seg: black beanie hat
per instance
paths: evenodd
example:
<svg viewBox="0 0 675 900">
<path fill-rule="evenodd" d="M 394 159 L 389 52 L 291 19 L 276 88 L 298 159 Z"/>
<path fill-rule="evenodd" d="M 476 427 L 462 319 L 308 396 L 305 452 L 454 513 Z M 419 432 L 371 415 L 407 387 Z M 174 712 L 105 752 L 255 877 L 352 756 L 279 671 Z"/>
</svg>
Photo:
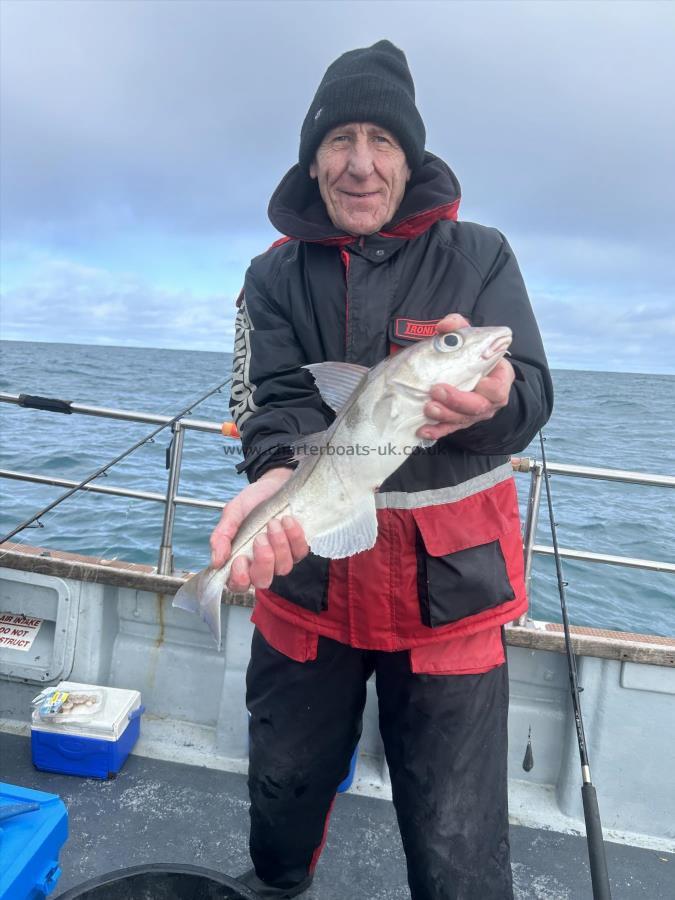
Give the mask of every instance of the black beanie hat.
<svg viewBox="0 0 675 900">
<path fill-rule="evenodd" d="M 373 122 L 389 130 L 398 140 L 405 153 L 409 167 L 413 170 L 420 166 L 423 159 L 426 134 L 423 122 L 415 104 L 414 85 L 404 52 L 386 40 L 381 40 L 370 47 L 346 52 L 329 66 L 319 86 L 302 126 L 300 143 L 299 162 L 302 169 L 308 171 L 318 147 L 326 134 L 334 127 L 351 122 Z"/>
</svg>

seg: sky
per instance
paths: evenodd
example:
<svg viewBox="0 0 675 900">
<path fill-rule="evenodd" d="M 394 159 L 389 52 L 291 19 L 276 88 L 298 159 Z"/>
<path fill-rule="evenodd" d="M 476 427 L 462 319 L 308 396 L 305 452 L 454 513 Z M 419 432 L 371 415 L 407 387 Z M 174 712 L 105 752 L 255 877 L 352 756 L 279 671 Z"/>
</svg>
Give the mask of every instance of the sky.
<svg viewBox="0 0 675 900">
<path fill-rule="evenodd" d="M 185 0 L 0 0 L 0 337 L 7 339 L 231 351 L 235 302 L 248 262 L 278 237 L 266 216 L 268 197 L 297 158 L 300 125 L 327 65 L 342 52 L 387 38 L 406 51 L 427 133 L 427 148 L 449 162 L 462 186 L 461 218 L 499 228 L 509 239 L 521 266 L 552 367 L 675 373 L 675 172 L 675 121 L 671 89 L 675 81 L 675 3 L 666 2 L 490 2 L 329 2 L 240 2 Z"/>
</svg>

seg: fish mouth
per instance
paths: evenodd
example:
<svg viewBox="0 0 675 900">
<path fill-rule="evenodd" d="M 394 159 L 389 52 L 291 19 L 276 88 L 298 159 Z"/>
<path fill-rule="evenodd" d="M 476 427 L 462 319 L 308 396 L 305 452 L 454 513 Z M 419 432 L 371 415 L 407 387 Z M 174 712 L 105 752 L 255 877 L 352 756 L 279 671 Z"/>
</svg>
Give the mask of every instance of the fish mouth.
<svg viewBox="0 0 675 900">
<path fill-rule="evenodd" d="M 512 341 L 512 335 L 510 332 L 497 338 L 482 352 L 482 358 L 487 360 L 503 356 L 508 349 Z"/>
</svg>

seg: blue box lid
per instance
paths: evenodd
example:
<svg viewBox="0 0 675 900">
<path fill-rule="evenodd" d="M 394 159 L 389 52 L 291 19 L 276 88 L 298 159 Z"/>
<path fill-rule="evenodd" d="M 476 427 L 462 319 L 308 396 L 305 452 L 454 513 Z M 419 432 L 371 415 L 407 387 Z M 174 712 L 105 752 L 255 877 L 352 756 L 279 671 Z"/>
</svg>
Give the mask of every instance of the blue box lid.
<svg viewBox="0 0 675 900">
<path fill-rule="evenodd" d="M 60 874 L 58 862 L 59 852 L 68 835 L 67 812 L 63 803 L 57 795 L 42 792 L 0 782 L 0 855 L 3 861 L 0 871 L 0 900 L 11 900 L 49 893 L 55 886 Z"/>
</svg>

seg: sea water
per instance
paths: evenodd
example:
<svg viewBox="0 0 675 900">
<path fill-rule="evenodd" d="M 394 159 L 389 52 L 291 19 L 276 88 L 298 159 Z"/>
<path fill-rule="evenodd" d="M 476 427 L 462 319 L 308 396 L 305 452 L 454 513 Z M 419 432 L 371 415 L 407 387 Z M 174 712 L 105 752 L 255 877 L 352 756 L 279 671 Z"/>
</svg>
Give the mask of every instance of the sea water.
<svg viewBox="0 0 675 900">
<path fill-rule="evenodd" d="M 225 353 L 23 342 L 1 342 L 0 391 L 12 394 L 25 393 L 59 398 L 84 404 L 173 415 L 229 375 L 231 356 Z M 545 431 L 548 461 L 675 475 L 675 376 L 560 370 L 553 373 L 556 395 L 555 411 Z M 675 563 L 675 492 L 671 489 L 553 476 L 551 480 L 560 547 Z M 2 403 L 0 407 L 0 467 L 79 481 L 153 429 L 150 425 L 39 411 Z M 40 519 L 43 527 L 25 529 L 14 541 L 91 555 L 156 565 L 163 518 L 163 504 L 80 492 Z M 675 635 L 675 575 L 612 565 L 563 560 L 571 622 L 594 627 L 668 635 Z M 225 502 L 247 482 L 234 468 L 241 459 L 238 444 L 216 435 L 186 431 L 179 494 Z M 171 436 L 168 428 L 111 470 L 100 483 L 165 494 L 167 477 L 165 459 Z M 208 562 L 208 536 L 218 520 L 218 511 L 177 506 L 174 540 L 175 567 L 195 571 Z M 4 534 L 65 491 L 61 488 L 1 479 L 0 531 Z M 553 559 L 536 556 L 531 587 L 531 614 L 536 618 L 561 621 Z M 220 422 L 229 418 L 227 389 L 195 408 L 195 417 Z M 551 544 L 544 494 L 536 543 Z M 523 509 L 528 495 L 529 475 L 515 476 Z M 521 455 L 541 458 L 537 440 Z"/>
</svg>

